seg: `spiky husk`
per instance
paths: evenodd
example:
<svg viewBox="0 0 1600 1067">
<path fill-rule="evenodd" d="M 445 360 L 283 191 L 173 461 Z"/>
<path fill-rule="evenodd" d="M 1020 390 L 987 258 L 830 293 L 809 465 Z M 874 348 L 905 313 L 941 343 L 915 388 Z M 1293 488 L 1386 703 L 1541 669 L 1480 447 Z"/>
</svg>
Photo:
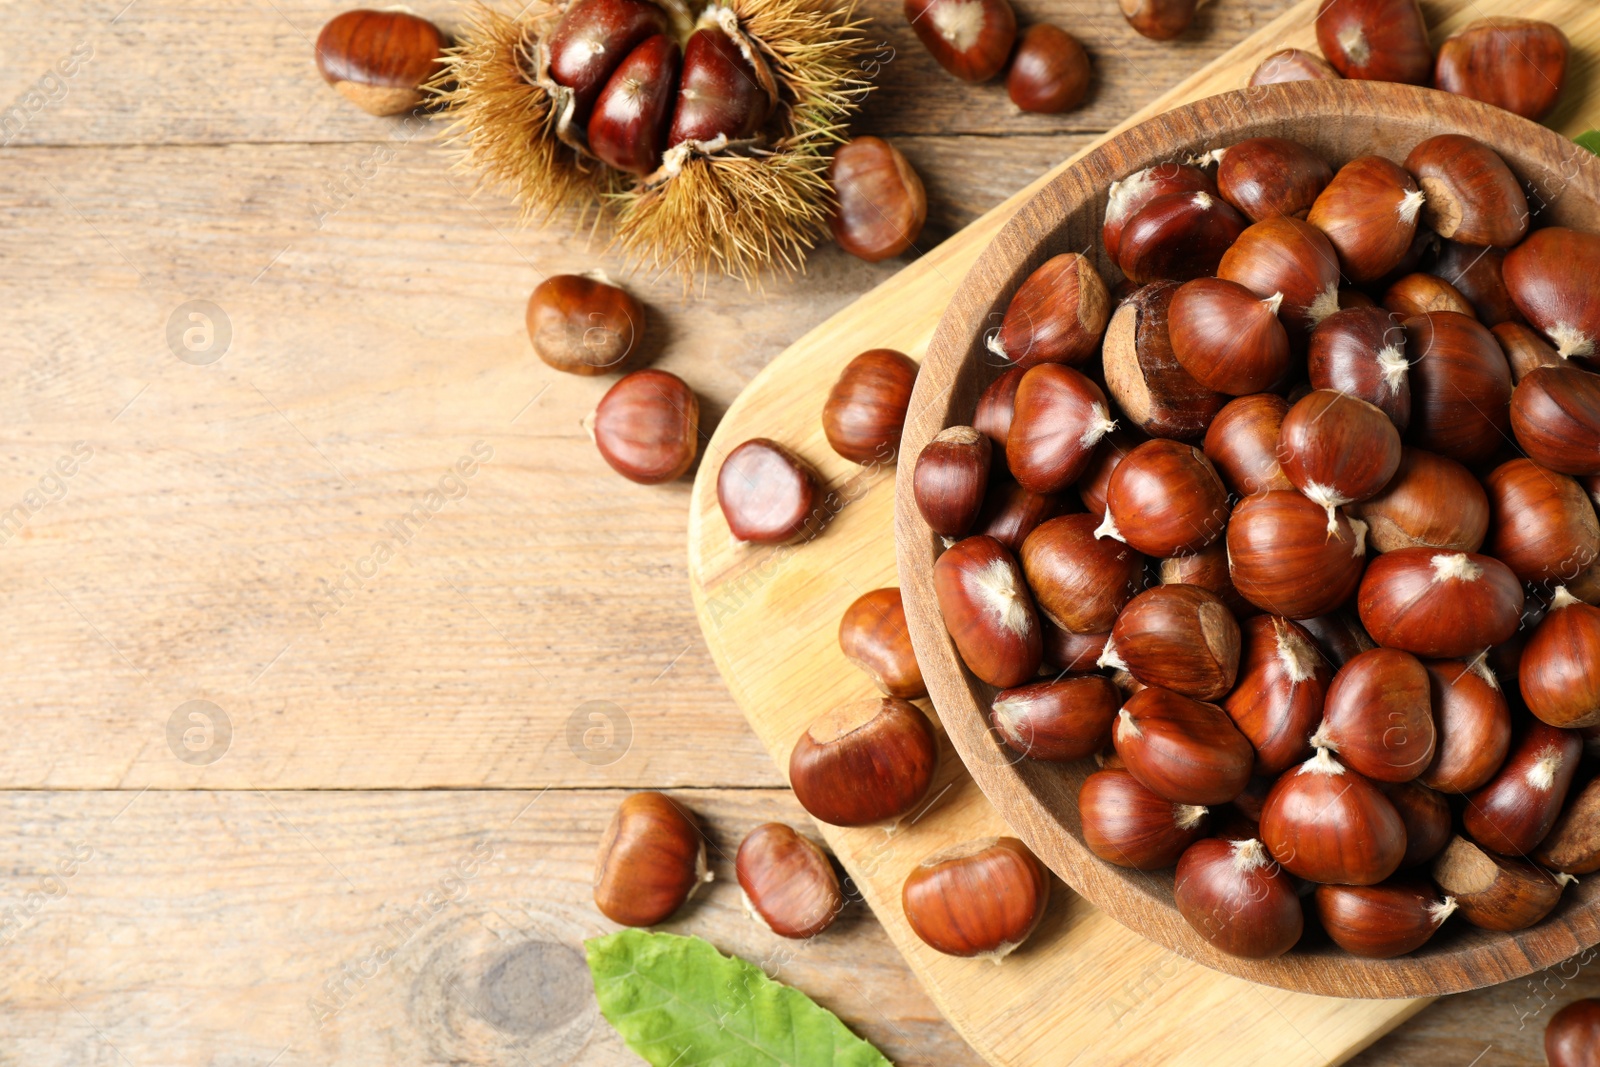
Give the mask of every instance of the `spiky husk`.
<svg viewBox="0 0 1600 1067">
<path fill-rule="evenodd" d="M 845 138 L 846 122 L 870 87 L 862 61 L 868 49 L 852 2 L 834 5 L 824 0 L 723 0 L 768 63 L 780 89 L 779 135 L 765 147 L 732 146 L 712 151 L 678 150 L 661 170 L 645 179 L 618 172 L 572 150 L 557 138 L 552 100 L 534 79 L 536 41 L 559 17 L 560 7 L 537 3 L 516 17 L 479 3 L 431 89 L 453 118 L 443 137 L 457 150 L 454 168 L 472 173 L 479 184 L 502 189 L 520 205 L 525 223 L 547 224 L 555 216 L 570 216 L 576 228 L 599 223 L 611 228 L 615 244 L 637 265 L 681 273 L 686 283 L 718 272 L 752 282 L 771 269 L 786 274 L 802 269 L 804 257 L 822 231 L 833 201 L 827 172 L 832 148 Z"/>
</svg>

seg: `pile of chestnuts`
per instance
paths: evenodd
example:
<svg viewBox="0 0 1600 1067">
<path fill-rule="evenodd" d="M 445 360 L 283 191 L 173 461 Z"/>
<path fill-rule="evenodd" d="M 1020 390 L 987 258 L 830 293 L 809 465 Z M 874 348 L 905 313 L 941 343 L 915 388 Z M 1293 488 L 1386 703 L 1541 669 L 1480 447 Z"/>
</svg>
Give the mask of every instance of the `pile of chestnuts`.
<svg viewBox="0 0 1600 1067">
<path fill-rule="evenodd" d="M 1559 28 L 1546 21 L 1512 17 L 1492 17 L 1475 20 L 1447 39 L 1435 55 L 1431 47 L 1425 17 L 1418 0 L 1322 0 L 1314 26 L 1321 57 L 1293 47 L 1271 54 L 1256 68 L 1248 82 L 1252 86 L 1307 80 L 1351 79 L 1387 81 L 1431 87 L 1480 100 L 1537 122 L 1554 110 L 1565 82 L 1571 42 Z M 1194 7 L 1193 0 L 1123 0 L 1124 7 L 1136 3 L 1151 7 Z"/>
<path fill-rule="evenodd" d="M 970 424 L 945 428 L 922 449 L 910 477 L 918 512 L 944 546 L 933 567 L 937 605 L 960 661 L 989 691 L 992 734 L 1019 759 L 1098 762 L 1077 797 L 1084 842 L 1104 862 L 1144 871 L 1173 869 L 1176 908 L 1212 947 L 1237 956 L 1268 959 L 1292 950 L 1313 921 L 1338 948 L 1385 959 L 1420 949 L 1452 914 L 1485 930 L 1520 931 L 1548 917 L 1573 878 L 1600 869 L 1600 365 L 1600 236 L 1555 226 L 1534 229 L 1523 185 L 1494 149 L 1450 133 L 1423 140 L 1400 162 L 1369 154 L 1336 167 L 1305 146 L 1275 137 L 1246 140 L 1188 163 L 1153 166 L 1111 186 L 1101 239 L 1123 279 L 1111 290 L 1089 258 L 1073 251 L 1050 257 L 1022 282 L 984 343 L 1004 369 L 979 396 Z M 862 772 L 886 807 L 894 790 Z"/>
<path fill-rule="evenodd" d="M 903 14 L 925 48 L 947 72 L 968 83 L 988 82 L 1005 70 L 1008 96 L 1023 111 L 1052 114 L 1068 111 L 1080 105 L 1087 95 L 1092 75 L 1090 57 L 1076 38 L 1053 24 L 1042 23 L 1029 26 L 1019 37 L 1016 16 L 1009 0 L 904 0 Z"/>
</svg>

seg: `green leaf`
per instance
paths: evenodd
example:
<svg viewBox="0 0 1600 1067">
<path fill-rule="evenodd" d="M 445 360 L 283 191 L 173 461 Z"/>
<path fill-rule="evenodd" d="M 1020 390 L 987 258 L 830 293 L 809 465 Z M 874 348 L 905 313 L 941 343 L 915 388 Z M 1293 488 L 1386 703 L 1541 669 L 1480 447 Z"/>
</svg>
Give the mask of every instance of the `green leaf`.
<svg viewBox="0 0 1600 1067">
<path fill-rule="evenodd" d="M 1600 130 L 1591 129 L 1573 138 L 1576 144 L 1600 156 Z"/>
<path fill-rule="evenodd" d="M 628 929 L 584 942 L 601 1011 L 636 1053 L 656 1067 L 892 1067 L 872 1045 L 853 1035 L 837 1017 L 800 992 L 768 978 L 759 968 L 741 959 L 725 956 L 704 939 Z"/>
</svg>

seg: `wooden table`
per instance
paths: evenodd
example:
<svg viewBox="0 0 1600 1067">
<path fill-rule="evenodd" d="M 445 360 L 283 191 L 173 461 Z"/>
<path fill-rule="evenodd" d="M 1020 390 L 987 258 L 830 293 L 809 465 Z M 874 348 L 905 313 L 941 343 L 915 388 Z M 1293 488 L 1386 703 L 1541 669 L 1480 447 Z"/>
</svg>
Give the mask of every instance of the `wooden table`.
<svg viewBox="0 0 1600 1067">
<path fill-rule="evenodd" d="M 543 275 L 621 263 L 561 233 L 520 230 L 507 203 L 448 171 L 425 126 L 356 113 L 320 82 L 309 57 L 317 28 L 343 5 L 297 0 L 66 0 L 7 4 L 0 119 L 0 368 L 0 585 L 4 598 L 0 840 L 0 1064 L 637 1063 L 595 1013 L 577 942 L 607 928 L 588 900 L 593 843 L 626 788 L 670 788 L 705 817 L 719 846 L 718 884 L 669 927 L 704 935 L 818 997 L 902 1065 L 978 1063 L 939 1018 L 871 917 L 858 908 L 826 935 L 797 947 L 760 931 L 741 914 L 728 856 L 756 822 L 804 818 L 716 676 L 688 601 L 683 544 L 688 481 L 650 490 L 612 476 L 578 426 L 607 383 L 556 375 L 531 356 L 522 327 L 522 301 Z M 996 88 L 967 88 L 938 72 L 887 0 L 865 6 L 895 51 L 858 129 L 894 138 L 922 172 L 931 199 L 925 249 L 1285 8 L 1287 0 L 1213 0 L 1188 39 L 1164 46 L 1134 36 L 1108 0 L 1028 0 L 1019 10 L 1077 32 L 1097 59 L 1098 84 L 1086 108 L 1058 119 L 1016 114 Z M 710 421 L 787 342 L 895 270 L 822 249 L 803 280 L 771 282 L 762 294 L 721 282 L 686 300 L 672 279 L 630 278 L 649 304 L 660 363 L 695 385 Z M 1443 1001 L 1360 1057 L 1369 1064 L 1535 1064 L 1546 1005 L 1600 992 L 1600 967 Z M 452 2 L 416 3 L 448 28 L 460 20 Z"/>
</svg>

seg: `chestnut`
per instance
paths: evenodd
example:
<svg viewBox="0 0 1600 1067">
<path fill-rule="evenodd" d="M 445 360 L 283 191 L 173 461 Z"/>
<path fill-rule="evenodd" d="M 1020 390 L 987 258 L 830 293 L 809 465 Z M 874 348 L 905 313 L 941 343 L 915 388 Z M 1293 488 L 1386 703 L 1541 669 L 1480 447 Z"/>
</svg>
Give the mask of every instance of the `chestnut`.
<svg viewBox="0 0 1600 1067">
<path fill-rule="evenodd" d="M 814 818 L 833 826 L 859 826 L 894 820 L 912 811 L 927 796 L 938 761 L 938 743 L 931 723 L 914 704 L 893 697 L 847 702 L 816 718 L 798 738 L 788 760 L 788 779 L 798 801 Z"/>
<path fill-rule="evenodd" d="M 987 81 L 1001 71 L 1010 55 L 1016 35 L 1016 16 L 1007 0 L 904 0 L 903 13 L 922 44 L 942 67 L 962 80 L 975 83 Z"/>
<path fill-rule="evenodd" d="M 1042 660 L 1042 637 L 1040 623 L 1021 570 L 1012 554 L 991 536 L 979 535 L 960 540 L 938 557 L 934 571 L 936 595 L 945 626 L 968 669 L 980 679 L 1001 689 L 1016 686 L 1033 679 Z"/>
<path fill-rule="evenodd" d="M 1530 324 L 1549 337 L 1562 357 L 1594 356 L 1600 331 L 1600 294 L 1591 282 L 1600 270 L 1600 236 L 1561 227 L 1538 229 L 1507 254 L 1502 265 L 1503 278 L 1517 308 Z"/>
<path fill-rule="evenodd" d="M 701 24 L 685 41 L 681 76 L 675 105 L 666 140 L 667 149 L 688 141 L 704 144 L 722 138 L 734 141 L 749 139 L 756 134 L 776 103 L 742 49 L 721 26 Z"/>
<path fill-rule="evenodd" d="M 1282 294 L 1262 300 L 1239 284 L 1215 278 L 1202 278 L 1187 282 L 1176 291 L 1169 308 L 1168 325 L 1172 352 L 1180 364 L 1205 388 L 1236 396 L 1273 388 L 1287 376 L 1290 364 L 1289 337 L 1278 316 Z"/>
<path fill-rule="evenodd" d="M 1542 722 L 1531 723 L 1522 734 L 1497 774 L 1487 784 L 1468 797 L 1462 826 L 1477 845 L 1502 855 L 1524 856 L 1532 852 L 1554 826 L 1576 773 L 1583 748 L 1582 738 L 1574 731 L 1559 729 Z"/>
<path fill-rule="evenodd" d="M 1180 913 L 1193 929 L 1214 948 L 1233 956 L 1261 959 L 1280 957 L 1298 943 L 1304 927 L 1303 909 L 1292 880 L 1268 854 L 1261 841 L 1254 838 L 1235 840 L 1211 838 L 1198 841 L 1187 849 L 1178 862 L 1174 885 L 1174 901 Z"/>
<path fill-rule="evenodd" d="M 1121 693 L 1110 679 L 1100 675 L 1080 675 L 1005 689 L 996 696 L 991 708 L 991 722 L 1005 744 L 1021 756 L 1049 762 L 1069 762 L 1090 757 L 1110 744 L 1112 726 L 1122 702 Z"/>
<path fill-rule="evenodd" d="M 1434 864 L 1431 871 L 1433 881 L 1444 892 L 1455 898 L 1461 916 L 1474 926 L 1494 931 L 1511 932 L 1529 928 L 1544 919 L 1555 907 L 1568 878 L 1564 875 L 1555 877 L 1533 863 L 1487 852 L 1458 834 Z"/>
<path fill-rule="evenodd" d="M 1218 163 L 1216 178 L 1219 194 L 1253 222 L 1280 216 L 1304 218 L 1319 195 L 1332 179 L 1333 170 L 1319 155 L 1297 142 L 1275 137 L 1262 137 L 1244 140 L 1225 149 Z"/>
<path fill-rule="evenodd" d="M 1483 545 L 1488 529 L 1490 513 L 1488 498 L 1481 483 L 1466 467 L 1446 457 L 1404 446 L 1396 473 L 1380 493 L 1348 507 L 1348 513 L 1366 522 L 1368 547 L 1378 553 L 1410 548 L 1476 552 Z"/>
<path fill-rule="evenodd" d="M 1504 249 L 1473 246 L 1452 241 L 1441 241 L 1429 273 L 1446 281 L 1473 306 L 1470 312 L 1491 330 L 1503 323 L 1522 320 L 1503 278 L 1502 267 L 1506 253 Z"/>
<path fill-rule="evenodd" d="M 1534 855 L 1536 861 L 1549 869 L 1575 875 L 1589 874 L 1600 870 L 1600 778 L 1594 778 L 1570 800 L 1549 834 L 1539 846 Z"/>
<path fill-rule="evenodd" d="M 1156 438 L 1134 448 L 1113 471 L 1106 491 L 1106 516 L 1095 535 L 1119 540 L 1148 555 L 1159 557 L 1194 552 L 1215 540 L 1222 532 L 1228 516 L 1226 492 L 1214 468 L 1199 449 L 1174 441 Z"/>
<path fill-rule="evenodd" d="M 1378 783 L 1380 789 L 1398 812 L 1406 831 L 1406 850 L 1401 862 L 1401 869 L 1413 868 L 1430 862 L 1444 850 L 1453 834 L 1454 822 L 1449 803 L 1444 795 L 1414 780 L 1401 783 Z"/>
<path fill-rule="evenodd" d="M 1600 376 L 1571 365 L 1534 368 L 1517 384 L 1511 398 L 1509 423 L 1517 442 L 1537 464 L 1559 473 L 1583 476 L 1600 474 Z"/>
<path fill-rule="evenodd" d="M 1399 82 L 1417 85 L 1429 85 L 1434 65 L 1424 16 L 1417 0 L 1322 0 L 1315 23 L 1317 42 L 1325 58 L 1346 78 Z"/>
<path fill-rule="evenodd" d="M 1411 411 L 1410 366 L 1406 351 L 1406 334 L 1401 319 L 1384 308 L 1374 306 L 1342 309 L 1326 317 L 1311 333 L 1306 367 L 1313 389 L 1331 389 L 1347 393 L 1380 408 L 1401 433 L 1407 429 Z"/>
<path fill-rule="evenodd" d="M 1523 582 L 1536 583 L 1567 580 L 1577 575 L 1600 557 L 1600 523 L 1584 489 L 1576 479 L 1542 468 L 1528 459 L 1511 459 L 1491 471 L 1484 480 L 1494 527 L 1486 551 L 1507 565 Z"/>
<path fill-rule="evenodd" d="M 1155 198 L 1176 193 L 1216 192 L 1216 185 L 1208 173 L 1196 166 L 1169 162 L 1146 168 L 1110 185 L 1102 232 L 1102 243 L 1109 259 L 1116 263 L 1120 253 L 1122 233 L 1128 221 Z"/>
<path fill-rule="evenodd" d="M 1450 311 L 1475 317 L 1475 309 L 1467 298 L 1445 279 L 1430 274 L 1414 273 L 1403 276 L 1395 281 L 1384 294 L 1382 301 L 1383 308 L 1403 318 L 1435 311 Z"/>
<path fill-rule="evenodd" d="M 1600 1048 L 1600 999 L 1590 998 L 1575 1001 L 1565 1006 L 1552 1017 L 1547 1025 L 1544 1037 L 1545 1056 L 1549 1067 L 1595 1067 L 1597 1052 Z"/>
<path fill-rule="evenodd" d="M 1307 222 L 1323 232 L 1337 251 L 1339 262 L 1347 278 L 1358 285 L 1373 283 L 1401 267 L 1413 244 L 1425 197 L 1409 174 L 1397 164 L 1378 156 L 1364 156 L 1344 165 L 1316 200 L 1307 216 Z M 1344 0 L 1335 7 L 1359 7 L 1374 0 Z M 1414 6 L 1416 0 L 1403 0 Z"/>
<path fill-rule="evenodd" d="M 1014 367 L 1003 373 L 983 390 L 977 403 L 972 425 L 987 437 L 999 449 L 1002 456 L 1013 417 L 1016 391 L 1025 372 L 1024 368 Z"/>
<path fill-rule="evenodd" d="M 1080 477 L 1076 487 L 1079 498 L 1086 510 L 1100 519 L 1104 518 L 1106 511 L 1105 499 L 1111 476 L 1118 465 L 1145 437 L 1136 431 L 1120 426 L 1105 436 L 1097 447 L 1088 467 Z"/>
<path fill-rule="evenodd" d="M 1227 488 L 1242 497 L 1266 490 L 1293 490 L 1293 486 L 1278 464 L 1276 448 L 1282 421 L 1290 406 L 1287 401 L 1271 392 L 1235 398 L 1219 411 L 1206 431 L 1203 447 L 1204 454 L 1213 465 Z"/>
<path fill-rule="evenodd" d="M 1318 749 L 1313 757 L 1280 777 L 1267 796 L 1261 815 L 1261 839 L 1274 859 L 1291 873 L 1314 882 L 1350 885 L 1373 885 L 1386 879 L 1399 868 L 1406 849 L 1406 829 L 1395 807 L 1372 782 L 1337 761 L 1327 749 Z"/>
<path fill-rule="evenodd" d="M 1050 258 L 1028 276 L 1010 302 L 998 331 L 988 338 L 987 348 L 999 357 L 1026 369 L 1041 363 L 1082 364 L 1096 353 L 1110 316 L 1110 297 L 1100 276 L 1089 259 L 1077 253 L 1067 253 Z"/>
<path fill-rule="evenodd" d="M 559 371 L 587 376 L 598 375 L 618 368 L 632 352 L 644 328 L 644 310 L 641 304 L 624 290 L 605 281 L 579 275 L 554 275 L 541 282 L 530 295 L 525 316 L 526 326 L 534 351 L 546 364 Z"/>
<path fill-rule="evenodd" d="M 697 453 L 699 405 L 694 392 L 676 375 L 657 369 L 643 369 L 623 376 L 607 391 L 585 424 L 605 461 L 622 476 L 641 484 L 657 484 L 675 480 L 687 471 Z"/>
<path fill-rule="evenodd" d="M 1299 625 L 1312 637 L 1321 653 L 1336 670 L 1361 653 L 1377 646 L 1351 611 L 1341 608 L 1322 615 L 1299 620 Z"/>
<path fill-rule="evenodd" d="M 1011 552 L 1019 552 L 1028 535 L 1042 523 L 1069 510 L 1064 500 L 1057 495 L 1035 493 L 1012 481 L 992 480 L 974 532 L 992 537 Z"/>
<path fill-rule="evenodd" d="M 1338 754 L 1341 762 L 1370 779 L 1382 782 L 1406 782 L 1418 777 L 1431 763 L 1436 751 L 1436 733 L 1430 700 L 1431 688 L 1429 672 L 1415 656 L 1397 650 L 1378 648 L 1357 655 L 1339 669 L 1328 688 L 1322 724 L 1310 743 Z"/>
<path fill-rule="evenodd" d="M 1431 658 L 1464 658 L 1509 639 L 1519 626 L 1524 597 L 1522 587 L 1512 572 L 1500 561 L 1480 554 L 1407 547 L 1378 555 L 1369 565 L 1360 583 L 1358 611 L 1364 627 L 1379 644 Z"/>
<path fill-rule="evenodd" d="M 897 256 L 913 246 L 927 219 L 926 191 L 917 173 L 899 150 L 881 138 L 865 136 L 852 139 L 835 150 L 830 169 L 830 180 L 837 206 L 829 218 L 830 231 L 836 243 L 847 253 L 873 263 Z"/>
<path fill-rule="evenodd" d="M 1149 790 L 1124 770 L 1100 770 L 1086 778 L 1078 795 L 1078 809 L 1086 845 L 1099 857 L 1115 865 L 1140 870 L 1155 870 L 1173 865 L 1204 831 L 1208 809 L 1202 806 L 1172 803 Z"/>
<path fill-rule="evenodd" d="M 543 42 L 549 57 L 550 80 L 572 92 L 570 120 L 581 126 L 587 124 L 596 99 L 619 64 L 648 38 L 671 32 L 665 10 L 648 0 L 578 0 L 567 8 Z"/>
<path fill-rule="evenodd" d="M 1140 689 L 1122 706 L 1113 729 L 1113 744 L 1127 771 L 1149 790 L 1175 803 L 1211 806 L 1226 803 L 1239 795 L 1249 781 L 1254 755 L 1249 742 L 1220 708 L 1168 690 L 1154 687 Z"/>
<path fill-rule="evenodd" d="M 822 425 L 830 446 L 842 457 L 858 464 L 889 461 L 895 459 L 919 365 L 900 352 L 889 349 L 872 349 L 857 355 L 842 370 L 823 406 Z"/>
<path fill-rule="evenodd" d="M 1157 568 L 1159 580 L 1164 585 L 1184 584 L 1198 587 L 1215 594 L 1236 617 L 1241 619 L 1255 615 L 1258 610 L 1241 596 L 1233 586 L 1228 564 L 1226 545 L 1221 539 L 1193 553 L 1169 557 L 1160 561 Z"/>
<path fill-rule="evenodd" d="M 1168 323 L 1169 310 L 1178 288 L 1177 282 L 1157 282 L 1135 290 L 1114 312 L 1103 342 L 1102 365 L 1107 389 L 1124 415 L 1139 429 L 1150 436 L 1184 439 L 1197 439 L 1228 400 L 1226 395 L 1202 386 L 1179 363 L 1173 351 Z"/>
<path fill-rule="evenodd" d="M 1186 280 L 1212 274 L 1225 253 L 1248 225 L 1247 220 L 1228 203 L 1209 191 L 1171 193 L 1153 199 L 1127 220 L 1122 231 L 1116 264 L 1133 284 L 1144 284 L 1160 280 Z"/>
<path fill-rule="evenodd" d="M 678 43 L 665 33 L 646 38 L 622 59 L 597 97 L 587 125 L 588 148 L 595 157 L 612 167 L 644 176 L 655 170 L 661 161 L 681 58 Z"/>
<path fill-rule="evenodd" d="M 769 822 L 756 827 L 741 843 L 735 859 L 736 876 L 746 901 L 768 928 L 784 938 L 805 939 L 816 936 L 831 926 L 845 904 L 838 877 L 821 847 L 783 823 Z"/>
<path fill-rule="evenodd" d="M 1334 531 L 1330 533 L 1324 508 L 1296 492 L 1275 490 L 1255 494 L 1238 502 L 1228 523 L 1226 536 L 1233 582 L 1240 594 L 1263 611 L 1299 620 L 1326 614 L 1345 602 L 1358 586 L 1366 556 L 1364 523 L 1338 515 Z"/>
<path fill-rule="evenodd" d="M 969 532 L 982 510 L 989 481 L 992 447 L 989 439 L 970 426 L 954 426 L 942 430 L 924 447 L 917 460 L 912 479 L 913 496 L 921 515 L 933 531 L 945 537 L 956 538 Z"/>
<path fill-rule="evenodd" d="M 1056 493 L 1075 482 L 1086 468 L 1100 439 L 1115 426 L 1104 392 L 1091 379 L 1070 367 L 1046 363 L 1029 368 L 1019 384 L 1006 444 L 1007 465 L 1020 485 L 1037 493 Z"/>
<path fill-rule="evenodd" d="M 1433 760 L 1418 780 L 1437 791 L 1455 794 L 1469 793 L 1486 784 L 1500 769 L 1509 750 L 1512 734 L 1512 722 L 1508 705 L 1492 670 L 1481 657 L 1469 663 L 1461 660 L 1427 661 L 1437 745 Z"/>
<path fill-rule="evenodd" d="M 1119 614 L 1142 585 L 1145 557 L 1119 540 L 1095 537 L 1096 519 L 1087 513 L 1056 517 L 1038 526 L 1023 542 L 1019 559 L 1041 613 L 1057 626 L 1076 633 L 1102 633 L 1110 631 Z"/>
<path fill-rule="evenodd" d="M 1016 838 L 1000 837 L 966 842 L 926 857 L 910 872 L 902 888 L 902 909 L 912 930 L 925 944 L 946 955 L 985 958 L 997 963 L 1027 939 L 1042 918 L 1049 898 L 1050 881 L 1042 863 Z"/>
<path fill-rule="evenodd" d="M 1439 49 L 1434 75 L 1436 88 L 1482 101 L 1538 122 L 1549 114 L 1559 99 L 1567 71 L 1570 47 L 1567 37 L 1558 27 L 1544 21 L 1496 16 L 1471 22 L 1445 41 Z"/>
<path fill-rule="evenodd" d="M 1529 710 L 1542 721 L 1559 728 L 1580 729 L 1600 725 L 1600 609 L 1576 600 L 1565 587 L 1557 587 L 1549 610 L 1528 639 L 1520 661 L 1519 688 Z"/>
<path fill-rule="evenodd" d="M 1241 622 L 1241 652 L 1237 683 L 1221 705 L 1255 750 L 1254 772 L 1262 776 L 1277 776 L 1312 755 L 1310 737 L 1319 724 L 1332 671 L 1306 631 L 1297 624 L 1279 616 L 1261 614 Z"/>
<path fill-rule="evenodd" d="M 1203 0 L 1119 0 L 1122 13 L 1130 25 L 1143 36 L 1157 40 L 1168 40 L 1181 35 L 1192 23 L 1197 9 Z"/>
<path fill-rule="evenodd" d="M 430 21 L 404 11 L 359 9 L 340 13 L 323 26 L 316 41 L 315 56 L 320 74 L 339 94 L 371 115 L 388 116 L 412 111 L 423 103 L 422 84 L 438 71 L 444 41 L 438 28 Z"/>
<path fill-rule="evenodd" d="M 1253 71 L 1248 83 L 1250 87 L 1303 81 L 1338 80 L 1342 77 L 1324 58 L 1300 49 L 1285 48 L 1268 55 Z"/>
<path fill-rule="evenodd" d="M 1025 31 L 1013 57 L 1006 79 L 1007 92 L 1013 103 L 1023 111 L 1047 114 L 1061 113 L 1078 106 L 1087 95 L 1091 74 L 1090 58 L 1076 38 L 1054 25 L 1039 22 Z"/>
<path fill-rule="evenodd" d="M 1500 156 L 1481 141 L 1460 134 L 1442 134 L 1426 139 L 1415 146 L 1407 157 L 1404 167 L 1414 176 L 1425 197 L 1422 213 L 1422 223 L 1442 238 L 1470 245 L 1509 247 L 1518 243 L 1527 233 L 1530 215 L 1527 199 L 1521 185 Z"/>
<path fill-rule="evenodd" d="M 1432 884 L 1422 878 L 1403 878 L 1367 886 L 1321 885 L 1316 888 L 1314 899 L 1322 925 L 1334 942 L 1352 955 L 1366 958 L 1389 959 L 1415 951 L 1427 942 L 1457 907 L 1453 898 L 1441 896 Z"/>
<path fill-rule="evenodd" d="M 1396 473 L 1402 453 L 1399 433 L 1382 409 L 1343 392 L 1323 389 L 1307 393 L 1292 406 L 1281 422 L 1278 457 L 1283 472 L 1306 497 L 1326 510 L 1330 535 L 1338 529 L 1340 507 L 1378 494 Z"/>
<path fill-rule="evenodd" d="M 1067 631 L 1045 621 L 1043 625 L 1043 662 L 1047 669 L 1065 673 L 1082 673 L 1094 670 L 1097 660 L 1103 653 L 1105 644 L 1109 639 L 1109 632 L 1097 634 L 1078 634 Z"/>
<path fill-rule="evenodd" d="M 706 840 L 694 816 L 676 802 L 659 792 L 640 792 L 625 797 L 607 827 L 598 849 L 592 889 L 596 906 L 608 918 L 622 925 L 639 927 L 659 924 L 678 911 L 701 885 L 714 879 L 707 865 Z"/>
<path fill-rule="evenodd" d="M 1411 371 L 1412 406 L 1408 440 L 1419 447 L 1444 454 L 1466 463 L 1485 460 L 1501 447 L 1511 426 L 1509 406 L 1512 387 L 1509 366 L 1498 343 L 1487 329 L 1469 316 L 1451 312 L 1432 312 L 1404 320 Z"/>
<path fill-rule="evenodd" d="M 901 592 L 898 588 L 883 588 L 867 592 L 853 601 L 842 616 L 838 633 L 838 641 L 843 655 L 869 676 L 880 691 L 888 696 L 914 700 L 927 696 L 927 689 L 910 641 Z"/>
<path fill-rule="evenodd" d="M 1514 382 L 1519 384 L 1526 376 L 1539 367 L 1554 367 L 1566 365 L 1566 360 L 1537 333 L 1522 323 L 1506 321 L 1492 327 L 1491 331 L 1503 349 L 1511 369 Z"/>
<path fill-rule="evenodd" d="M 1240 628 L 1232 613 L 1215 594 L 1193 585 L 1156 585 L 1134 597 L 1117 616 L 1100 664 L 1127 670 L 1140 682 L 1206 701 L 1218 699 L 1231 691 L 1237 674 L 1240 652 Z"/>
<path fill-rule="evenodd" d="M 719 503 L 733 537 L 739 541 L 759 543 L 779 543 L 792 540 L 808 528 L 818 492 L 818 481 L 815 473 L 806 463 L 785 447 L 769 439 L 757 438 L 742 443 L 727 455 L 718 473 L 717 494 Z"/>
<path fill-rule="evenodd" d="M 1263 300 L 1282 293 L 1283 301 L 1280 311 L 1286 321 L 1306 333 L 1339 308 L 1340 265 L 1336 249 L 1327 236 L 1305 219 L 1278 216 L 1254 223 L 1243 232 L 1223 256 L 1216 273 L 1219 278 L 1241 284 Z"/>
</svg>

